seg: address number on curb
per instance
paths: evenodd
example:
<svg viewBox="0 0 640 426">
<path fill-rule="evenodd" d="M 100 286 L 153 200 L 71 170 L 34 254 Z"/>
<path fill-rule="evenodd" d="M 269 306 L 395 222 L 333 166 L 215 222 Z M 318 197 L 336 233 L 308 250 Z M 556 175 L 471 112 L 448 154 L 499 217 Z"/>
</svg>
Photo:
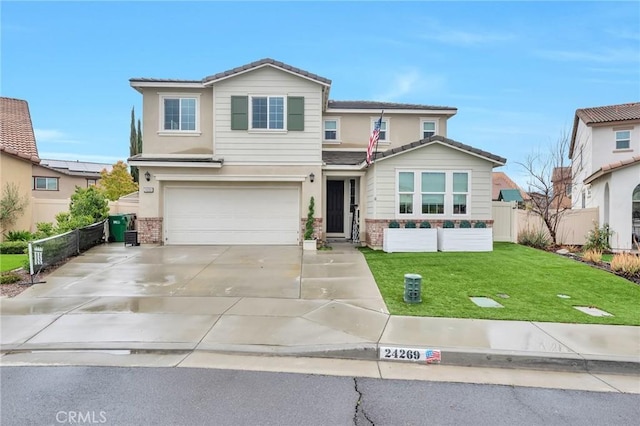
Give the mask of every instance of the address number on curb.
<svg viewBox="0 0 640 426">
<path fill-rule="evenodd" d="M 395 347 L 379 347 L 379 359 L 384 360 L 409 361 L 410 362 L 437 363 L 441 362 L 441 351 L 433 349 L 403 348 Z"/>
</svg>

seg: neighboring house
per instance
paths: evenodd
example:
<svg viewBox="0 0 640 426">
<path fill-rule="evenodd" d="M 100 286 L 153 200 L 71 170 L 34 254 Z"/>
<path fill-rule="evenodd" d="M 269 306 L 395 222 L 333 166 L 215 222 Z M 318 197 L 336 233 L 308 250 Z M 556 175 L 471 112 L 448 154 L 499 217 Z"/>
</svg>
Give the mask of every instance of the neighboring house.
<svg viewBox="0 0 640 426">
<path fill-rule="evenodd" d="M 569 153 L 572 164 L 573 186 L 572 190 L 573 208 L 578 209 L 594 207 L 599 208 L 599 224 L 609 224 L 613 234 L 610 240 L 612 248 L 619 250 L 633 249 L 634 238 L 640 241 L 640 102 L 616 105 L 577 109 L 575 116 Z"/>
<path fill-rule="evenodd" d="M 553 208 L 567 209 L 571 209 L 572 205 L 572 181 L 571 166 L 566 167 L 555 167 L 552 172 L 553 197 L 554 199 Z"/>
<path fill-rule="evenodd" d="M 100 178 L 102 170 L 111 171 L 113 166 L 109 164 L 86 162 L 42 159 L 39 164 L 34 164 L 32 168 L 32 195 L 36 198 L 61 199 L 70 199 L 77 187 L 85 188 L 96 185 Z"/>
<path fill-rule="evenodd" d="M 265 59 L 197 80 L 133 78 L 129 84 L 143 95 L 143 120 L 145 139 L 142 153 L 129 159 L 129 164 L 140 169 L 140 195 L 137 227 L 142 242 L 172 244 L 300 244 L 310 198 L 315 197 L 315 238 L 340 238 L 358 240 L 377 248 L 382 246 L 383 229 L 392 221 L 430 221 L 434 227 L 446 220 L 484 221 L 491 227 L 491 174 L 493 167 L 504 165 L 505 159 L 447 138 L 447 120 L 458 112 L 450 107 L 379 102 L 329 100 L 331 80 L 271 59 Z M 367 167 L 365 160 L 369 136 L 384 109 L 377 156 L 373 165 Z"/>
<path fill-rule="evenodd" d="M 31 176 L 32 166 L 40 162 L 29 110 L 28 103 L 24 100 L 0 97 L 0 197 L 4 196 L 4 190 L 8 184 L 15 184 L 21 197 L 27 201 L 27 206 L 15 223 L 1 232 L 30 229 L 32 208 L 31 197 Z M 0 233 L 0 241 L 2 238 L 2 233 Z"/>
<path fill-rule="evenodd" d="M 504 172 L 492 172 L 492 201 L 516 201 L 519 207 L 523 208 L 526 203 L 532 198 L 523 190 Z"/>
</svg>

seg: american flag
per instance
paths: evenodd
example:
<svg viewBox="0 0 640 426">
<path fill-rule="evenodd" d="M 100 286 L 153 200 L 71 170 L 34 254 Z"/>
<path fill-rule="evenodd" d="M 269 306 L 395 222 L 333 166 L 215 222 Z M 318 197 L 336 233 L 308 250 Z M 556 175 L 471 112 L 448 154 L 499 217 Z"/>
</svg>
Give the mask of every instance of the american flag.
<svg viewBox="0 0 640 426">
<path fill-rule="evenodd" d="M 426 361 L 426 363 L 434 363 L 438 362 L 438 364 L 441 360 L 441 351 L 439 350 L 433 350 L 429 349 L 425 351 Z"/>
<path fill-rule="evenodd" d="M 375 122 L 374 128 L 370 138 L 367 150 L 367 155 L 366 160 L 368 166 L 372 163 L 373 157 L 374 148 L 379 138 L 380 131 L 382 120 L 382 114 L 380 119 Z"/>
</svg>

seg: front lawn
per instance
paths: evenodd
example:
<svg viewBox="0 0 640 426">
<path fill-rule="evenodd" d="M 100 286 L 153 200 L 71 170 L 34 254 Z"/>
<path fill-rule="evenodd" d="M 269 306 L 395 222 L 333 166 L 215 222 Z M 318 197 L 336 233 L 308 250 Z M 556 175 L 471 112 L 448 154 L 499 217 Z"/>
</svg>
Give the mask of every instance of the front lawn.
<svg viewBox="0 0 640 426">
<path fill-rule="evenodd" d="M 0 272 L 3 272 L 16 269 L 22 267 L 27 259 L 27 254 L 0 254 Z"/>
<path fill-rule="evenodd" d="M 494 243 L 494 252 L 466 253 L 447 252 L 427 253 L 388 253 L 366 249 L 362 250 L 391 314 L 400 315 L 463 318 L 518 320 L 553 322 L 640 325 L 640 286 L 602 270 L 558 255 L 511 243 Z M 414 305 L 403 303 L 405 273 L 417 273 L 423 277 L 422 290 L 422 303 Z M 505 308 L 480 308 L 468 299 L 475 296 L 489 297 L 502 304 Z M 593 317 L 577 310 L 573 306 L 595 307 L 615 315 L 612 317 Z M 571 298 L 559 298 L 558 294 L 567 295 Z M 505 299 L 498 295 L 509 295 Z"/>
</svg>

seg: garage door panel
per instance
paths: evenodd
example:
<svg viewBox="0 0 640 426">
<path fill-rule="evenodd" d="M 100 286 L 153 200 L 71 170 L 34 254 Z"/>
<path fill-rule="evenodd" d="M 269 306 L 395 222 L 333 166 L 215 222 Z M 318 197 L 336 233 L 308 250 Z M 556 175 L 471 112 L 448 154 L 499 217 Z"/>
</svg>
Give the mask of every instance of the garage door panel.
<svg viewBox="0 0 640 426">
<path fill-rule="evenodd" d="M 299 215 L 299 189 L 295 187 L 263 187 L 203 188 L 168 187 L 165 191 L 165 235 L 167 244 L 298 244 L 300 220 Z"/>
</svg>

